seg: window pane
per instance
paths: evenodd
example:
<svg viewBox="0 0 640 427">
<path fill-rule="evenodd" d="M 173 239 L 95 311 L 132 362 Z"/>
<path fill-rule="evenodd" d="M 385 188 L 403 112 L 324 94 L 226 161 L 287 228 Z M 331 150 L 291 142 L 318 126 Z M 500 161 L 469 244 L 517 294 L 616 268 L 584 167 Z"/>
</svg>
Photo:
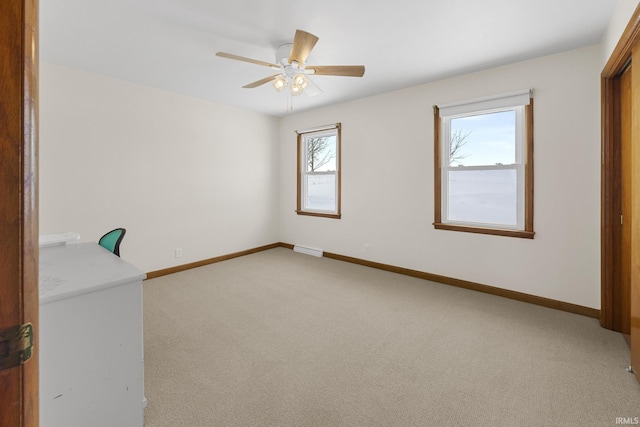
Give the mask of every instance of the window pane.
<svg viewBox="0 0 640 427">
<path fill-rule="evenodd" d="M 450 165 L 455 166 L 461 165 L 470 166 L 505 164 L 514 164 L 516 160 L 516 115 L 515 110 L 506 111 L 450 119 L 451 142 L 450 147 Z"/>
<path fill-rule="evenodd" d="M 304 208 L 311 210 L 332 211 L 336 210 L 336 174 L 323 174 L 319 175 L 306 175 L 306 196 Z"/>
<path fill-rule="evenodd" d="M 329 135 L 331 136 L 309 137 L 306 138 L 306 157 L 307 161 L 306 170 L 308 172 L 315 172 L 336 171 L 336 135 Z"/>
<path fill-rule="evenodd" d="M 448 177 L 449 198 L 448 203 L 448 220 L 517 226 L 517 172 L 514 168 L 506 170 L 459 170 L 449 170 Z"/>
</svg>

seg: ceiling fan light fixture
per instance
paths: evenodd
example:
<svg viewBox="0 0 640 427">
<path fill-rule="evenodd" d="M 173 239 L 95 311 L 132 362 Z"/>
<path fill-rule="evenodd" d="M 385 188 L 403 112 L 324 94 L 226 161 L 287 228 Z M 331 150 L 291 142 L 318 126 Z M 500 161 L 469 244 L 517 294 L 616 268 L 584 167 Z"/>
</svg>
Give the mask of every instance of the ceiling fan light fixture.
<svg viewBox="0 0 640 427">
<path fill-rule="evenodd" d="M 278 76 L 275 80 L 274 78 L 273 84 L 274 88 L 279 92 L 281 92 L 287 84 L 287 83 L 286 79 L 282 76 Z"/>
<path fill-rule="evenodd" d="M 291 84 L 290 89 L 292 95 L 296 96 L 300 95 L 303 91 L 303 87 L 297 83 L 296 84 L 295 82 Z"/>
<path fill-rule="evenodd" d="M 300 73 L 296 75 L 295 74 L 293 81 L 295 84 L 299 85 L 302 89 L 306 88 L 308 84 L 308 80 L 306 76 L 304 74 Z"/>
</svg>

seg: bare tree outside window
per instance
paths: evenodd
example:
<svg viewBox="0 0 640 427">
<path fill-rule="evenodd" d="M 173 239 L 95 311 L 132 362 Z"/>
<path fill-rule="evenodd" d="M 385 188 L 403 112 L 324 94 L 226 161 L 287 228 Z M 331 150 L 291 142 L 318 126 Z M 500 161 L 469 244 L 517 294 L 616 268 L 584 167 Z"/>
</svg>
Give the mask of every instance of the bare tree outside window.
<svg viewBox="0 0 640 427">
<path fill-rule="evenodd" d="M 307 164 L 309 173 L 317 171 L 324 166 L 328 164 L 331 160 L 335 158 L 335 137 L 330 137 L 325 136 L 321 137 L 307 138 L 306 142 L 307 144 Z"/>
<path fill-rule="evenodd" d="M 472 131 L 465 131 L 458 129 L 451 133 L 450 150 L 450 166 L 457 162 L 458 166 L 462 166 L 461 160 L 468 156 L 460 153 L 461 148 L 469 142 L 468 138 Z"/>
</svg>

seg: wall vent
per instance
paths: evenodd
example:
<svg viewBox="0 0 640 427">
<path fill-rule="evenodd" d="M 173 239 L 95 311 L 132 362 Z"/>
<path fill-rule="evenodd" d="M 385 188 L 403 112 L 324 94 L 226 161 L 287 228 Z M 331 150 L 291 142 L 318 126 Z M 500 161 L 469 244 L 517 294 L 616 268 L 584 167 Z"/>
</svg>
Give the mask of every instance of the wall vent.
<svg viewBox="0 0 640 427">
<path fill-rule="evenodd" d="M 293 249 L 296 252 L 314 256 L 318 257 L 322 257 L 323 255 L 323 250 L 319 249 L 295 245 Z"/>
</svg>

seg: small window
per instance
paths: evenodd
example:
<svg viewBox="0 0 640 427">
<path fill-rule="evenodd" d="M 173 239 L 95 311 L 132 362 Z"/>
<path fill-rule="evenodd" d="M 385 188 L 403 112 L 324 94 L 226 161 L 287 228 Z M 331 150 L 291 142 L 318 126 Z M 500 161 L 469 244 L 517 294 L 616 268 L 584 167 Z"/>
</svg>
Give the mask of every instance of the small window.
<svg viewBox="0 0 640 427">
<path fill-rule="evenodd" d="M 329 127 L 307 131 L 298 131 L 298 182 L 297 213 L 303 215 L 323 216 L 333 218 L 340 218 L 340 123 Z"/>
<path fill-rule="evenodd" d="M 435 228 L 442 229 L 529 238 L 533 238 L 533 104 L 529 91 L 518 93 L 447 105 L 434 107 L 435 119 Z"/>
</svg>

